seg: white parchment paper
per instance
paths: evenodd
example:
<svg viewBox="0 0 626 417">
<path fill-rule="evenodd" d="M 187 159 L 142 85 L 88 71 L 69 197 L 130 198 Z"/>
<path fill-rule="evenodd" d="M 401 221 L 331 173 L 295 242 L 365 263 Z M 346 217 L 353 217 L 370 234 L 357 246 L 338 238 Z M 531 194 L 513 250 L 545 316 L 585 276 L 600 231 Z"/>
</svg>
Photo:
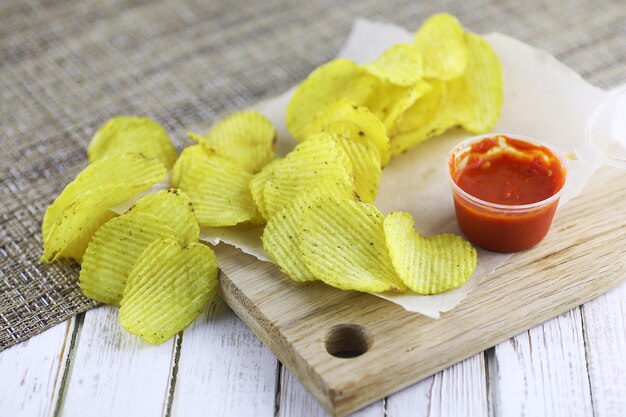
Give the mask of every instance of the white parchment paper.
<svg viewBox="0 0 626 417">
<path fill-rule="evenodd" d="M 587 119 L 605 95 L 603 91 L 587 83 L 576 73 L 548 54 L 504 35 L 493 33 L 485 36 L 501 60 L 504 79 L 504 104 L 502 114 L 494 132 L 522 134 L 533 137 L 565 152 L 582 147 L 584 143 L 584 130 Z M 414 216 L 416 228 L 423 236 L 447 232 L 460 234 L 455 218 L 451 192 L 445 176 L 444 165 L 448 153 L 457 143 L 471 135 L 461 130 L 455 130 L 425 142 L 405 154 L 392 159 L 383 172 L 379 194 L 375 204 L 385 214 L 391 211 L 408 211 Z M 425 296 L 414 294 L 377 294 L 411 311 L 437 319 L 442 312 L 451 310 L 482 280 L 507 260 L 510 255 L 495 253 L 479 249 L 477 269 L 467 283 L 456 289 L 439 295 Z M 412 41 L 412 33 L 396 26 L 359 19 L 355 23 L 351 34 L 338 55 L 362 63 L 372 60 L 385 49 L 395 43 Z M 263 261 L 271 261 L 259 240 L 263 228 L 235 227 L 231 228 L 208 228 L 202 230 L 202 239 L 213 244 L 221 241 L 233 245 Z M 285 124 L 285 110 L 294 88 L 282 95 L 262 103 L 253 108 L 269 118 L 278 130 L 277 154 L 284 155 L 296 144 L 287 131 Z M 570 180 L 561 202 L 561 206 L 578 194 L 597 167 L 595 163 L 572 162 L 570 166 Z"/>
</svg>

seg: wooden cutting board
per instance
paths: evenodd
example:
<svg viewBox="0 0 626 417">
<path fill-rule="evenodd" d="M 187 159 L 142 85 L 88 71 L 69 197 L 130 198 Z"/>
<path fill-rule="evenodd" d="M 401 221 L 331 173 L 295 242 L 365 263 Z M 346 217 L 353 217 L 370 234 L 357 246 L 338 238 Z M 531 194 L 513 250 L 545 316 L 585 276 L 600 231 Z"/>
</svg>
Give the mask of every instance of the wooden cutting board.
<svg viewBox="0 0 626 417">
<path fill-rule="evenodd" d="M 536 248 L 517 254 L 474 289 L 461 304 L 437 320 L 409 312 L 390 302 L 367 294 L 337 290 L 319 282 L 297 284 L 281 273 L 275 265 L 260 261 L 227 245 L 219 245 L 216 249 L 222 271 L 220 281 L 223 298 L 235 312 L 300 380 L 332 415 L 342 416 L 403 388 L 575 307 L 607 291 L 626 279 L 626 179 L 624 171 L 603 167 L 594 175 L 582 194 L 560 209 L 548 237 Z"/>
</svg>

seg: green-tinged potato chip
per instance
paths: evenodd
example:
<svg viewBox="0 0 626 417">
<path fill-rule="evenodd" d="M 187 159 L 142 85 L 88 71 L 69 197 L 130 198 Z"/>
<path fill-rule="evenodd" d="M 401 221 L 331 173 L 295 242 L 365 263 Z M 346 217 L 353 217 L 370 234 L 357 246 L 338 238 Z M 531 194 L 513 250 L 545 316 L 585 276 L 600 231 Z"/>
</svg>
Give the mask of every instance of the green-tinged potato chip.
<svg viewBox="0 0 626 417">
<path fill-rule="evenodd" d="M 187 171 L 196 166 L 212 154 L 208 149 L 199 144 L 190 146 L 183 149 L 172 170 L 171 183 L 174 188 L 179 188 L 181 180 L 185 173 Z"/>
<path fill-rule="evenodd" d="M 443 234 L 427 237 L 422 237 L 415 231 L 413 219 L 409 213 L 399 212 L 394 212 L 387 215 L 384 220 L 384 231 L 389 252 L 395 270 L 407 287 L 420 294 L 437 294 L 457 287 L 465 283 L 475 270 L 477 259 L 477 253 L 470 243 L 459 236 L 450 234 Z"/>
<path fill-rule="evenodd" d="M 265 204 L 265 199 L 263 191 L 265 188 L 265 183 L 272 173 L 272 170 L 281 158 L 275 160 L 264 166 L 262 170 L 253 176 L 249 183 L 250 191 L 258 209 L 264 219 L 269 219 L 269 216 L 267 212 L 267 207 Z"/>
<path fill-rule="evenodd" d="M 172 238 L 152 242 L 141 254 L 134 265 L 127 280 L 120 306 L 119 322 L 126 330 L 138 336 L 148 343 L 156 344 L 163 343 L 184 329 L 195 320 L 207 304 L 217 293 L 218 277 L 217 261 L 214 253 L 210 248 L 200 243 L 191 243 L 185 247 Z"/>
<path fill-rule="evenodd" d="M 302 192 L 324 178 L 342 179 L 349 184 L 354 184 L 354 171 L 349 157 L 329 133 L 321 133 L 312 136 L 298 145 L 284 158 L 274 165 L 268 178 L 265 183 L 263 191 L 267 214 L 269 219 L 287 205 Z"/>
<path fill-rule="evenodd" d="M 149 194 L 142 198 L 131 208 L 130 213 L 147 213 L 158 217 L 164 220 L 173 228 L 174 234 L 182 244 L 186 244 L 199 241 L 199 228 L 197 220 L 194 213 L 192 202 L 186 193 L 178 189 L 161 190 L 154 194 Z"/>
<path fill-rule="evenodd" d="M 216 154 L 233 160 L 252 173 L 256 173 L 273 159 L 275 154 L 274 149 L 277 136 L 276 131 L 270 121 L 258 112 L 250 111 L 241 111 L 230 116 L 219 122 L 206 134 L 188 133 L 189 137 L 201 144 L 210 151 Z"/>
<path fill-rule="evenodd" d="M 332 196 L 356 200 L 356 196 L 351 185 L 341 177 L 335 178 L 327 177 L 316 183 L 299 195 L 269 220 L 263 232 L 262 240 L 264 248 L 275 261 L 281 270 L 295 281 L 300 282 L 314 280 L 315 278 L 305 264 L 300 252 L 298 244 L 298 236 L 301 225 L 303 212 L 311 206 L 311 202 L 324 196 Z"/>
<path fill-rule="evenodd" d="M 257 218 L 258 212 L 249 188 L 249 183 L 253 175 L 233 161 L 216 155 L 203 155 L 199 154 L 194 160 L 190 167 L 185 169 L 179 182 L 179 188 L 187 194 L 191 200 L 198 223 L 200 227 L 209 226 L 230 226 Z"/>
<path fill-rule="evenodd" d="M 498 57 L 485 39 L 473 33 L 467 33 L 466 37 L 468 48 L 468 65 L 463 77 L 465 84 L 465 93 L 470 105 L 470 111 L 467 118 L 460 120 L 463 127 L 467 130 L 474 133 L 483 133 L 492 129 L 499 118 L 503 101 L 503 87 L 501 66 Z"/>
<path fill-rule="evenodd" d="M 421 52 L 415 44 L 395 44 L 384 52 L 373 62 L 363 65 L 363 69 L 380 79 L 395 85 L 408 87 L 414 84 L 423 78 L 423 64 Z"/>
<path fill-rule="evenodd" d="M 109 209 L 121 203 L 162 180 L 166 175 L 166 169 L 159 161 L 147 158 L 139 154 L 123 154 L 103 158 L 86 167 L 61 193 L 46 210 L 42 224 L 42 238 L 44 245 L 43 261 L 48 262 L 61 258 L 73 258 L 79 261 L 87 245 L 92 233 L 102 224 L 114 216 Z M 92 205 L 97 212 L 80 212 L 76 209 Z M 97 190 L 102 192 L 91 202 L 85 200 Z M 49 244 L 52 239 L 55 244 Z M 71 231 L 72 235 L 65 235 Z"/>
<path fill-rule="evenodd" d="M 149 158 L 158 159 L 167 169 L 171 169 L 177 157 L 177 153 L 164 128 L 154 120 L 145 117 L 119 116 L 108 120 L 94 135 L 87 150 L 89 161 L 93 162 L 107 156 L 129 153 L 139 153 Z"/>
<path fill-rule="evenodd" d="M 458 77 L 465 71 L 467 63 L 467 50 L 464 31 L 460 23 L 454 16 L 444 13 L 440 13 L 432 16 L 422 25 L 416 34 L 414 41 L 423 58 L 423 67 L 424 77 L 448 81 Z"/>
<path fill-rule="evenodd" d="M 115 218 L 109 221 L 97 230 L 90 242 L 84 255 L 79 278 L 81 288 L 86 296 L 103 303 L 118 305 L 121 299 L 127 279 L 136 260 L 141 254 L 153 241 L 168 238 L 176 239 L 173 228 L 163 219 L 155 215 L 139 212 L 133 212 Z M 155 264 L 161 261 L 155 258 Z"/>
<path fill-rule="evenodd" d="M 342 98 L 326 105 L 315 115 L 306 128 L 307 136 L 320 132 L 336 133 L 354 140 L 358 142 L 369 142 L 379 153 L 383 167 L 388 163 L 390 156 L 389 140 L 385 126 L 378 117 L 373 114 L 367 107 L 360 106 L 346 98 Z"/>
<path fill-rule="evenodd" d="M 341 98 L 345 98 L 358 104 L 365 101 L 378 80 L 352 61 L 347 59 L 336 59 L 314 70 L 306 80 L 302 82 L 296 90 L 288 105 L 286 115 L 286 124 L 289 131 L 298 141 L 303 141 L 308 135 L 305 129 L 313 117 L 327 104 Z"/>
<path fill-rule="evenodd" d="M 387 130 L 388 134 L 393 130 L 399 118 L 419 99 L 430 91 L 431 87 L 429 83 L 425 81 L 419 81 L 409 87 L 403 87 L 384 82 L 380 82 L 365 104 L 366 107 L 383 122 Z"/>
<path fill-rule="evenodd" d="M 342 289 L 376 293 L 388 291 L 402 291 L 406 288 L 394 270 L 386 244 L 383 226 L 383 215 L 372 205 L 344 199 L 330 197 L 317 200 L 304 213 L 300 231 L 300 249 L 306 265 L 316 278 L 332 286 Z"/>
<path fill-rule="evenodd" d="M 341 146 L 351 161 L 354 173 L 354 189 L 359 197 L 360 201 L 367 203 L 373 203 L 377 195 L 380 183 L 381 175 L 382 174 L 379 154 L 373 147 L 368 144 L 362 144 L 339 135 L 333 135 L 333 139 Z"/>
</svg>

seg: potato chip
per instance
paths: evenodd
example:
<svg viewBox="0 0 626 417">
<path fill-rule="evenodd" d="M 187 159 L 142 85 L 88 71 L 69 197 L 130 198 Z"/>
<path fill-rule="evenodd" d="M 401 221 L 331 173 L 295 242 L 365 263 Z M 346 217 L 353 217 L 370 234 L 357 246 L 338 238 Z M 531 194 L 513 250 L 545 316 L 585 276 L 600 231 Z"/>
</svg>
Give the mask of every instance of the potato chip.
<svg viewBox="0 0 626 417">
<path fill-rule="evenodd" d="M 373 147 L 368 144 L 361 144 L 339 135 L 332 135 L 333 139 L 340 145 L 350 159 L 353 168 L 354 176 L 354 189 L 359 197 L 360 201 L 367 203 L 373 203 L 378 192 L 382 172 L 381 167 L 379 154 Z"/>
<path fill-rule="evenodd" d="M 254 219 L 259 214 L 249 189 L 249 183 L 253 175 L 231 160 L 215 155 L 203 155 L 199 152 L 192 158 L 193 160 L 183 172 L 179 182 L 179 188 L 188 195 L 192 203 L 199 226 L 230 226 Z"/>
<path fill-rule="evenodd" d="M 393 130 L 399 118 L 419 99 L 430 91 L 431 87 L 429 83 L 425 81 L 419 81 L 408 87 L 403 87 L 384 82 L 380 82 L 370 97 L 365 103 L 365 106 L 381 120 L 387 129 L 388 134 Z"/>
<path fill-rule="evenodd" d="M 388 163 L 390 157 L 389 140 L 384 124 L 366 107 L 360 106 L 346 98 L 343 98 L 330 103 L 321 109 L 315 116 L 306 128 L 306 134 L 311 135 L 320 132 L 336 133 L 354 140 L 358 142 L 369 142 L 379 153 L 383 167 Z"/>
<path fill-rule="evenodd" d="M 97 230 L 90 242 L 84 255 L 79 278 L 81 288 L 86 296 L 103 303 L 116 305 L 120 302 L 126 281 L 135 262 L 141 254 L 153 241 L 168 238 L 175 239 L 174 230 L 164 219 L 148 213 L 137 212 L 122 215 L 109 221 Z"/>
<path fill-rule="evenodd" d="M 416 44 L 395 44 L 385 51 L 374 61 L 362 66 L 366 71 L 378 78 L 397 86 L 402 86 L 406 87 L 411 86 L 423 78 L 423 63 L 421 53 Z"/>
<path fill-rule="evenodd" d="M 286 122 L 289 132 L 299 141 L 303 141 L 309 134 L 305 130 L 312 118 L 326 105 L 341 98 L 345 98 L 358 104 L 365 101 L 377 82 L 376 78 L 368 74 L 353 61 L 346 59 L 336 59 L 314 70 L 306 80 L 301 83 L 293 95 L 288 105 L 286 115 Z"/>
<path fill-rule="evenodd" d="M 189 197 L 184 191 L 177 189 L 161 190 L 154 194 L 149 194 L 142 198 L 131 208 L 129 213 L 147 213 L 159 217 L 168 223 L 173 229 L 174 234 L 182 244 L 186 244 L 199 241 L 199 228 L 197 220 L 195 216 L 192 203 Z"/>
<path fill-rule="evenodd" d="M 415 231 L 413 219 L 409 213 L 394 212 L 387 215 L 384 220 L 384 231 L 389 252 L 394 268 L 404 283 L 412 290 L 420 294 L 437 294 L 457 287 L 465 283 L 475 270 L 477 259 L 477 253 L 470 243 L 459 236 L 448 234 L 443 234 L 427 237 L 422 237 Z"/>
<path fill-rule="evenodd" d="M 466 130 L 475 133 L 483 133 L 492 129 L 499 118 L 503 101 L 503 89 L 501 65 L 497 56 L 487 41 L 481 37 L 472 33 L 467 33 L 468 57 L 468 66 L 463 76 L 465 83 L 465 93 L 470 104 L 470 111 L 467 117 L 459 121 Z"/>
<path fill-rule="evenodd" d="M 89 165 L 69 184 L 46 210 L 42 224 L 42 241 L 46 242 L 52 225 L 62 213 L 64 209 L 70 205 L 81 195 L 102 186 L 120 186 L 120 196 L 110 195 L 111 208 L 136 194 L 163 180 L 167 173 L 165 167 L 157 161 L 149 159 L 139 154 L 124 154 L 103 158 Z"/>
<path fill-rule="evenodd" d="M 385 240 L 383 225 L 383 216 L 373 205 L 332 197 L 317 200 L 304 212 L 300 233 L 300 249 L 306 265 L 315 277 L 332 286 L 346 290 L 354 290 L 373 293 L 388 291 L 403 291 L 405 287 L 393 268 Z"/>
<path fill-rule="evenodd" d="M 276 132 L 271 122 L 258 112 L 250 111 L 243 111 L 234 114 L 217 123 L 207 134 L 188 133 L 189 137 L 198 142 L 215 154 L 231 159 L 253 173 L 257 172 L 274 158 L 274 150 L 277 137 Z"/>
<path fill-rule="evenodd" d="M 292 201 L 297 196 L 318 181 L 328 177 L 335 179 L 340 178 L 350 184 L 354 184 L 354 177 L 352 164 L 348 156 L 339 144 L 326 132 L 311 136 L 305 141 L 296 146 L 287 156 L 273 166 L 271 173 L 264 186 L 264 199 L 269 219 Z"/>
<path fill-rule="evenodd" d="M 327 177 L 316 183 L 299 195 L 269 220 L 263 232 L 262 240 L 264 248 L 283 272 L 290 276 L 294 281 L 302 282 L 316 279 L 305 264 L 298 245 L 299 237 L 298 237 L 304 211 L 310 207 L 312 201 L 324 196 L 331 196 L 357 200 L 353 187 L 340 177 L 336 178 Z"/>
<path fill-rule="evenodd" d="M 87 150 L 89 161 L 93 162 L 107 156 L 129 153 L 139 153 L 149 158 L 157 158 L 166 168 L 171 169 L 177 157 L 177 153 L 164 128 L 154 120 L 145 117 L 119 116 L 108 120 L 94 135 Z"/>
<path fill-rule="evenodd" d="M 249 186 L 252 196 L 256 204 L 257 208 L 264 219 L 269 219 L 264 197 L 264 187 L 267 180 L 270 176 L 273 168 L 282 158 L 274 160 L 268 164 L 258 173 L 254 175 L 250 181 Z"/>
<path fill-rule="evenodd" d="M 182 177 L 184 176 L 185 172 L 196 166 L 209 156 L 213 155 L 210 151 L 200 144 L 185 147 L 174 165 L 170 182 L 174 188 L 179 188 Z"/>
<path fill-rule="evenodd" d="M 423 67 L 424 77 L 448 81 L 458 77 L 464 72 L 467 64 L 466 42 L 462 26 L 454 16 L 444 13 L 440 13 L 432 16 L 422 25 L 416 34 L 414 41 L 423 58 Z"/>
<path fill-rule="evenodd" d="M 218 278 L 217 259 L 210 248 L 200 243 L 191 243 L 185 247 L 173 239 L 155 240 L 142 252 L 132 269 L 125 286 L 121 303 L 119 317 L 121 325 L 128 331 L 140 337 L 146 342 L 156 344 L 164 342 L 183 330 L 197 318 L 207 304 L 217 294 Z"/>
</svg>

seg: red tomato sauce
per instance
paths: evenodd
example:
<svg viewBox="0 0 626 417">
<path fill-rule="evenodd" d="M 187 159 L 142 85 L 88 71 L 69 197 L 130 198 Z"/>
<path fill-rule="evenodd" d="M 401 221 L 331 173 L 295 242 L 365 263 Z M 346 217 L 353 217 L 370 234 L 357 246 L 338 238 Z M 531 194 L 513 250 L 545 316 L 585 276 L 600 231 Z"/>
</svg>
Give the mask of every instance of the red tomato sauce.
<svg viewBox="0 0 626 417">
<path fill-rule="evenodd" d="M 558 193 L 565 185 L 566 169 L 562 161 L 548 148 L 528 142 L 503 136 L 484 139 L 471 145 L 470 149 L 464 153 L 461 161 L 451 159 L 450 174 L 457 186 L 471 197 L 454 192 L 454 200 L 458 223 L 463 233 L 474 243 L 486 249 L 501 252 L 513 252 L 527 249 L 535 245 L 545 237 L 552 221 L 558 202 L 558 198 L 544 204 L 540 203 Z M 531 207 L 518 206 L 539 203 Z"/>
</svg>

